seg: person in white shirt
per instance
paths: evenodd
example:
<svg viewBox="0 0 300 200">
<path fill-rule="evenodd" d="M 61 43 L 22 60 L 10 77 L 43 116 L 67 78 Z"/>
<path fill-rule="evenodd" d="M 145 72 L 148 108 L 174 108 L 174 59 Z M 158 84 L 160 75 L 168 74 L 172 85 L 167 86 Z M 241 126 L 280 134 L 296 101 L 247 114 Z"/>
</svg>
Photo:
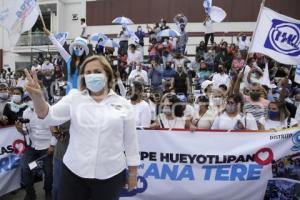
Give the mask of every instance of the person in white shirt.
<svg viewBox="0 0 300 200">
<path fill-rule="evenodd" d="M 160 113 L 161 112 L 158 116 L 156 121 L 151 125 L 152 128 L 156 128 L 181 129 L 189 128 L 189 124 L 185 117 L 184 116 L 184 111 L 183 107 L 180 102 L 180 101 L 176 95 L 177 94 L 168 93 L 163 96 L 161 103 L 162 102 L 160 109 Z"/>
<path fill-rule="evenodd" d="M 198 128 L 201 129 L 210 129 L 212 125 L 216 115 L 215 114 L 210 108 L 209 110 L 209 98 L 203 95 L 198 97 L 198 101 L 195 105 L 196 109 L 196 111 L 193 116 L 192 121 L 192 127 Z"/>
<path fill-rule="evenodd" d="M 118 194 L 125 183 L 126 173 L 125 169 L 128 168 L 127 179 L 127 183 L 129 191 L 133 190 L 137 185 L 137 167 L 140 163 L 137 136 L 135 122 L 135 115 L 131 104 L 125 99 L 117 94 L 112 90 L 113 84 L 113 71 L 110 65 L 103 56 L 91 56 L 85 60 L 80 69 L 80 90 L 74 89 L 53 106 L 49 106 L 43 97 L 35 72 L 31 72 L 32 76 L 26 69 L 25 71 L 28 82 L 26 88 L 33 100 L 35 111 L 44 124 L 51 126 L 57 126 L 69 120 L 71 121 L 70 130 L 70 140 L 69 145 L 63 160 L 64 165 L 62 171 L 59 199 L 70 199 L 83 200 L 87 199 L 96 200 L 100 199 L 111 200 L 118 199 Z"/>
<path fill-rule="evenodd" d="M 80 37 L 84 38 L 85 39 L 89 38 L 88 37 L 87 30 L 87 26 L 85 18 L 81 18 L 81 27 L 82 31 Z"/>
<path fill-rule="evenodd" d="M 257 124 L 255 119 L 251 113 L 247 113 L 243 114 L 241 109 L 243 108 L 243 97 L 240 95 L 232 95 L 227 98 L 227 104 L 225 110 L 216 117 L 212 125 L 211 129 L 232 130 L 258 130 Z"/>
<path fill-rule="evenodd" d="M 135 81 L 137 81 L 141 82 L 146 85 L 149 83 L 148 77 L 148 73 L 144 70 L 143 71 L 142 67 L 140 63 L 137 63 L 136 68 L 137 69 L 132 70 L 128 77 L 129 84 L 131 84 Z"/>
<path fill-rule="evenodd" d="M 19 87 L 23 89 L 25 88 L 25 74 L 23 73 L 20 74 L 22 75 L 18 78 L 17 82 L 16 87 Z"/>
<path fill-rule="evenodd" d="M 128 55 L 127 59 L 127 63 L 129 66 L 133 66 L 137 64 L 138 63 L 142 63 L 143 61 L 143 57 L 142 53 L 138 50 L 137 49 L 137 45 L 132 43 L 129 46 L 129 48 L 127 54 Z"/>
<path fill-rule="evenodd" d="M 42 65 L 41 69 L 43 74 L 46 76 L 47 75 L 53 75 L 54 73 L 54 66 L 47 57 Z"/>
<path fill-rule="evenodd" d="M 16 127 L 19 132 L 24 135 L 24 139 L 28 147 L 23 156 L 21 162 L 21 181 L 25 188 L 26 192 L 25 200 L 36 199 L 36 196 L 34 188 L 34 177 L 28 164 L 38 159 L 43 161 L 43 168 L 45 180 L 44 181 L 44 187 L 46 196 L 46 200 L 50 200 L 52 195 L 53 169 L 53 162 L 52 164 L 54 148 L 56 144 L 57 140 L 53 137 L 49 126 L 41 124 L 39 119 L 34 111 L 33 104 L 29 96 L 24 95 L 24 101 L 29 107 L 24 111 L 21 119 L 16 122 Z M 24 120 L 28 120 L 27 122 Z"/>
<path fill-rule="evenodd" d="M 211 16 L 207 15 L 205 20 L 203 24 L 205 27 L 205 37 L 204 35 L 205 43 L 205 47 L 207 47 L 209 39 L 212 45 L 214 42 L 214 37 L 213 22 L 210 17 Z"/>
<path fill-rule="evenodd" d="M 219 88 L 220 85 L 227 85 L 225 86 L 229 87 L 230 79 L 228 75 L 228 74 L 225 73 L 226 71 L 225 67 L 223 65 L 219 65 L 218 68 L 218 73 L 216 73 L 214 74 L 212 79 L 213 83 L 213 87 L 215 88 Z"/>
<path fill-rule="evenodd" d="M 136 117 L 136 126 L 139 127 L 149 128 L 151 123 L 151 112 L 150 107 L 148 103 L 142 99 L 144 89 L 142 83 L 135 81 L 129 91 L 129 93 L 130 101 L 133 107 L 134 112 Z"/>
<path fill-rule="evenodd" d="M 277 100 L 272 102 L 271 102 L 268 107 L 268 113 L 267 117 L 262 117 L 259 121 L 259 123 L 264 130 L 279 129 L 294 127 L 298 126 L 298 123 L 296 119 L 292 118 L 290 118 L 290 114 L 285 104 Z"/>
<path fill-rule="evenodd" d="M 245 34 L 241 33 L 237 36 L 238 46 L 240 51 L 247 51 L 249 49 L 250 43 L 251 42 L 247 41 L 247 36 Z"/>
</svg>

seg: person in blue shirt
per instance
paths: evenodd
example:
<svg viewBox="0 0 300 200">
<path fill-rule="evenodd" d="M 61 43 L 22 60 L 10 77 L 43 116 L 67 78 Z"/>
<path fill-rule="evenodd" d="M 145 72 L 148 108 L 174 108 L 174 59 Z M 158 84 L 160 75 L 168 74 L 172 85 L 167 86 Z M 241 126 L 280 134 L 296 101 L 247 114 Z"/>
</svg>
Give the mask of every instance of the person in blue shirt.
<svg viewBox="0 0 300 200">
<path fill-rule="evenodd" d="M 174 77 L 175 77 L 176 73 L 175 69 L 174 69 L 171 67 L 172 63 L 168 61 L 166 64 L 166 67 L 163 71 L 163 78 L 166 80 L 168 80 Z"/>
<path fill-rule="evenodd" d="M 160 94 L 162 94 L 163 90 L 162 84 L 163 82 L 163 71 L 162 67 L 159 63 L 158 58 L 156 59 L 151 60 L 151 68 L 149 72 L 148 73 L 148 77 L 150 81 L 151 85 L 151 90 L 152 92 L 156 92 Z"/>
<path fill-rule="evenodd" d="M 145 31 L 144 33 L 141 26 L 138 26 L 137 31 L 135 33 L 136 35 L 139 39 L 139 44 L 142 46 L 144 46 L 144 37 L 146 36 L 145 33 Z"/>
<path fill-rule="evenodd" d="M 76 38 L 73 43 L 70 44 L 69 49 L 70 54 L 68 53 L 56 39 L 54 36 L 48 29 L 44 28 L 44 31 L 51 41 L 56 47 L 59 52 L 67 64 L 67 86 L 66 93 L 67 95 L 69 91 L 74 88 L 78 88 L 79 70 L 81 65 L 85 59 L 89 54 L 89 49 L 87 45 L 87 40 L 83 38 L 79 37 Z"/>
</svg>

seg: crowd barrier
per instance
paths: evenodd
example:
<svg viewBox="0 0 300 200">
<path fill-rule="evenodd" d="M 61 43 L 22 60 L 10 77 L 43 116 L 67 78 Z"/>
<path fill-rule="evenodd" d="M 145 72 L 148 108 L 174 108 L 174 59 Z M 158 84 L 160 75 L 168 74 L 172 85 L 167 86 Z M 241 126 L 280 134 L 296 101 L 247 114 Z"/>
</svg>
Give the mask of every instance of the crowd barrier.
<svg viewBox="0 0 300 200">
<path fill-rule="evenodd" d="M 217 200 L 222 199 L 239 200 L 243 199 L 248 200 L 273 199 L 287 199 L 300 198 L 300 128 L 293 128 L 273 132 L 235 132 L 207 130 L 196 131 L 176 130 L 138 130 L 138 136 L 140 149 L 141 163 L 139 167 L 138 187 L 130 192 L 123 190 L 121 196 L 122 200 L 151 200 L 155 199 L 190 200 L 194 199 Z M 1 147 L 0 162 L 0 196 L 18 188 L 20 180 L 20 172 L 19 167 L 21 154 L 25 147 L 22 137 L 14 128 L 8 128 L 0 129 L 0 143 Z"/>
</svg>

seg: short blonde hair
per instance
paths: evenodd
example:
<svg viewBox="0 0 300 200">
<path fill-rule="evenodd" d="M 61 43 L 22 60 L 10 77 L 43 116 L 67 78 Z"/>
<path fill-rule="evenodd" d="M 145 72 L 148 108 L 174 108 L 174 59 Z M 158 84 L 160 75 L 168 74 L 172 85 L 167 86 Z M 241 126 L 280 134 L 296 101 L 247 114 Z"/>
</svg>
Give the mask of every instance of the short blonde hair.
<svg viewBox="0 0 300 200">
<path fill-rule="evenodd" d="M 105 72 L 106 72 L 107 78 L 107 83 L 108 89 L 112 89 L 112 88 L 114 84 L 114 76 L 113 71 L 111 66 L 104 56 L 95 56 L 97 55 L 89 57 L 82 63 L 82 64 L 80 68 L 80 74 L 79 72 L 80 78 L 80 89 L 81 91 L 86 89 L 86 85 L 84 77 L 84 73 L 86 65 L 91 62 L 96 61 L 97 61 L 102 65 Z"/>
</svg>

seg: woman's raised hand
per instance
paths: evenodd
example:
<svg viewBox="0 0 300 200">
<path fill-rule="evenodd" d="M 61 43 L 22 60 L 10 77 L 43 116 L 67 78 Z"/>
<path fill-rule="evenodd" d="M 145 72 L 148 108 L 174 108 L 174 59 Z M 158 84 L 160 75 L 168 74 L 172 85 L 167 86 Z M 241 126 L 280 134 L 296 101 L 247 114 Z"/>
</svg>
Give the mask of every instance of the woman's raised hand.
<svg viewBox="0 0 300 200">
<path fill-rule="evenodd" d="M 39 84 L 39 83 L 36 72 L 35 70 L 32 70 L 30 74 L 27 69 L 24 70 L 26 77 L 26 83 L 25 87 L 27 92 L 28 92 L 32 99 L 33 98 L 43 98 L 43 92 Z"/>
</svg>

